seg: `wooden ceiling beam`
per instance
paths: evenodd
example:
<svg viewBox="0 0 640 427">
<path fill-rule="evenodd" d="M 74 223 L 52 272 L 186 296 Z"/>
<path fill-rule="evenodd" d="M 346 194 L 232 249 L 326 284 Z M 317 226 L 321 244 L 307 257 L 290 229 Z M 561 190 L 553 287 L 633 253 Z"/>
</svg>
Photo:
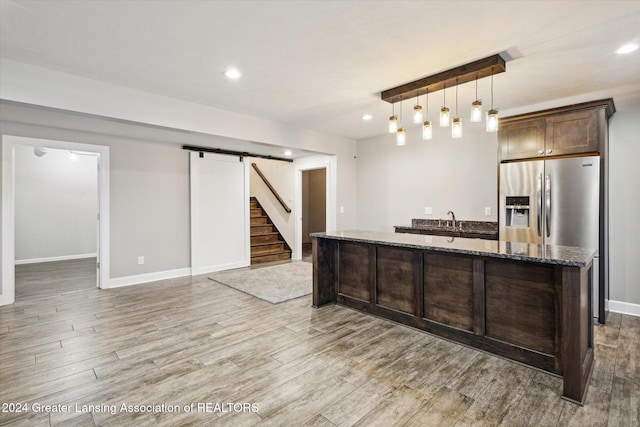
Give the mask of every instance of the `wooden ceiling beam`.
<svg viewBox="0 0 640 427">
<path fill-rule="evenodd" d="M 457 84 L 462 84 L 506 71 L 506 65 L 505 61 L 498 53 L 491 56 L 438 73 L 385 91 L 381 92 L 381 99 L 390 103 L 394 103 L 426 94 L 427 92 L 432 93 L 443 89 L 446 87 L 453 87 Z"/>
</svg>

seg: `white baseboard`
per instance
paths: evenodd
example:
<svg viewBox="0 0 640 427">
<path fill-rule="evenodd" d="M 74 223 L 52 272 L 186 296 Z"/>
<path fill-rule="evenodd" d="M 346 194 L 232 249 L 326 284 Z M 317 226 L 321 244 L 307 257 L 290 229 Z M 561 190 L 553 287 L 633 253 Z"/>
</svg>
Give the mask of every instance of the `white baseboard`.
<svg viewBox="0 0 640 427">
<path fill-rule="evenodd" d="M 88 254 L 82 254 L 61 256 L 40 258 L 27 259 L 19 260 L 15 260 L 15 265 L 29 264 L 49 262 L 61 261 L 81 259 L 90 258 L 96 258 L 97 254 L 95 253 Z"/>
<path fill-rule="evenodd" d="M 15 302 L 15 296 L 12 295 L 10 298 L 9 295 L 1 294 L 0 295 L 0 306 L 12 304 Z"/>
<path fill-rule="evenodd" d="M 613 312 L 635 316 L 640 317 L 640 304 L 636 304 L 624 302 L 609 300 L 608 303 L 608 307 L 611 312 Z"/>
<path fill-rule="evenodd" d="M 203 267 L 196 268 L 192 269 L 192 273 L 194 276 L 199 275 L 222 271 L 247 267 L 251 266 L 250 261 L 243 261 L 241 262 L 231 263 L 223 265 L 219 265 Z"/>
<path fill-rule="evenodd" d="M 191 268 L 181 268 L 183 269 L 178 269 L 156 272 L 110 279 L 110 280 L 107 286 L 102 286 L 103 289 L 115 288 L 151 282 L 156 281 L 188 276 L 191 276 Z"/>
</svg>

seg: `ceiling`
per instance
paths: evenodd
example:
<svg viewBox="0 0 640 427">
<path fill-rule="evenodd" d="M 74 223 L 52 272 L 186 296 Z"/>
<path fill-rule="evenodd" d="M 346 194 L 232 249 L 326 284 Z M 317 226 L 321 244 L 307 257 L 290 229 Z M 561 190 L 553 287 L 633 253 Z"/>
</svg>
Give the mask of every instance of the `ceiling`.
<svg viewBox="0 0 640 427">
<path fill-rule="evenodd" d="M 627 55 L 616 55 L 615 50 L 627 42 L 640 42 L 640 1 L 234 1 L 58 1 L 0 1 L 0 55 L 5 58 L 258 117 L 357 139 L 385 133 L 392 106 L 380 100 L 381 91 L 500 52 L 507 61 L 506 72 L 495 76 L 494 105 L 504 111 L 594 92 L 617 93 L 640 90 L 640 51 Z M 468 117 L 468 105 L 474 97 L 474 83 L 467 83 L 459 88 L 460 116 Z M 487 107 L 489 103 L 489 78 L 479 81 L 479 96 Z M 225 68 L 235 65 L 243 74 L 239 80 L 231 81 L 224 76 Z M 431 95 L 429 105 L 432 116 L 442 104 L 442 91 Z M 447 104 L 454 111 L 454 89 L 447 89 Z M 413 102 L 404 102 L 404 115 L 408 118 Z M 361 119 L 366 112 L 374 117 L 367 123 Z"/>
</svg>

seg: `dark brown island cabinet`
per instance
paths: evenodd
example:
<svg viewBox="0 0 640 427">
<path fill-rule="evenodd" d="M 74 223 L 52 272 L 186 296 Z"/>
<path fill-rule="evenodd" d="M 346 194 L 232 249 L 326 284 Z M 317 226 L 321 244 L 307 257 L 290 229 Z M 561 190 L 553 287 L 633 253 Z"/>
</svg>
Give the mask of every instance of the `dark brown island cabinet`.
<svg viewBox="0 0 640 427">
<path fill-rule="evenodd" d="M 593 365 L 593 324 L 590 286 L 592 263 L 595 252 L 580 248 L 425 235 L 362 231 L 340 231 L 312 234 L 313 266 L 313 307 L 335 303 L 397 322 L 549 372 L 563 378 L 563 399 L 583 404 Z"/>
</svg>

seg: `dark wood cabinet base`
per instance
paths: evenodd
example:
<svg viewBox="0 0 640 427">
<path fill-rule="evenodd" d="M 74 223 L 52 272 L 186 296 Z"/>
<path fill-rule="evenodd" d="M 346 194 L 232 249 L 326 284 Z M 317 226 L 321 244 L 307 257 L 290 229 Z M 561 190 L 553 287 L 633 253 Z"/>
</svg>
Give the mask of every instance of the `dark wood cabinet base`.
<svg viewBox="0 0 640 427">
<path fill-rule="evenodd" d="M 313 236 L 314 285 L 313 304 L 316 308 L 331 303 L 336 303 L 423 330 L 430 333 L 562 376 L 564 384 L 563 398 L 576 403 L 583 403 L 593 363 L 593 326 L 591 320 L 590 263 L 583 267 L 503 259 L 361 242 L 341 241 Z"/>
</svg>

